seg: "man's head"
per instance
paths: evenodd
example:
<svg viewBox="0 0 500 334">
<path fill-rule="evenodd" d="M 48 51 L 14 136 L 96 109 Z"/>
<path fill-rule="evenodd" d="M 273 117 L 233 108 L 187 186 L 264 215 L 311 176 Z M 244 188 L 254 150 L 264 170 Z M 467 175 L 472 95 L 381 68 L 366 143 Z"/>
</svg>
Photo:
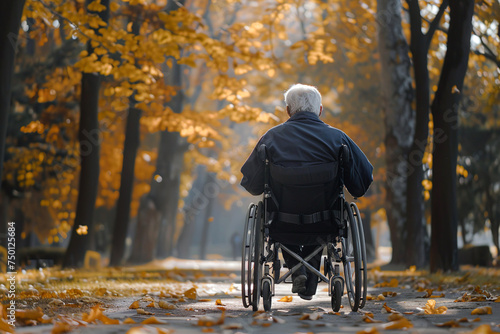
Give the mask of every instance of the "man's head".
<svg viewBox="0 0 500 334">
<path fill-rule="evenodd" d="M 311 112 L 319 116 L 320 116 L 323 108 L 321 103 L 322 99 L 321 95 L 315 87 L 307 85 L 299 84 L 295 84 L 284 94 L 287 111 L 290 117 L 291 116 L 298 112 Z"/>
</svg>

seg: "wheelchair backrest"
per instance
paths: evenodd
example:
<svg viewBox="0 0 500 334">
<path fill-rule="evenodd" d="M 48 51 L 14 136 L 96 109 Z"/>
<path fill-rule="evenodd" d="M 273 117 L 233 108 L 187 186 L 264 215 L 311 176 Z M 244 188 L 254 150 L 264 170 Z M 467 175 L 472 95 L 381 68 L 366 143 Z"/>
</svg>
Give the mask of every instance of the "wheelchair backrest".
<svg viewBox="0 0 500 334">
<path fill-rule="evenodd" d="M 303 166 L 286 167 L 272 163 L 269 164 L 270 178 L 270 186 L 279 208 L 271 208 L 271 211 L 278 211 L 293 214 L 311 214 L 320 211 L 334 209 L 334 205 L 340 194 L 339 189 L 341 182 L 338 174 L 339 170 L 339 165 L 337 161 L 332 162 Z"/>
</svg>

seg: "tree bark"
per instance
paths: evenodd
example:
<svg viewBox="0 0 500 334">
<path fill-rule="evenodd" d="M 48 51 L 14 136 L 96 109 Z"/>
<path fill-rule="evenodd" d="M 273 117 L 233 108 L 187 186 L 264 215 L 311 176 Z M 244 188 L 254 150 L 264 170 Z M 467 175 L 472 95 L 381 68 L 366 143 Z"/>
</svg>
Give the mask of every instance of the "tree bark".
<svg viewBox="0 0 500 334">
<path fill-rule="evenodd" d="M 447 5 L 448 1 L 444 1 L 425 35 L 422 31 L 422 20 L 418 0 L 407 0 L 409 9 L 411 37 L 410 48 L 412 56 L 416 95 L 416 114 L 415 133 L 408 157 L 408 162 L 411 167 L 412 172 L 408 174 L 407 185 L 407 218 L 406 227 L 407 233 L 405 257 L 406 266 L 415 265 L 420 269 L 428 264 L 428 250 L 429 242 L 424 214 L 424 203 L 422 182 L 424 178 L 424 172 L 422 166 L 422 160 L 427 145 L 430 104 L 430 89 L 428 63 L 428 53 L 431 40 Z"/>
<path fill-rule="evenodd" d="M 114 225 L 112 247 L 110 258 L 110 266 L 117 266 L 121 264 L 124 257 L 126 240 L 128 233 L 130 210 L 133 189 L 135 170 L 135 162 L 140 141 L 140 126 L 141 110 L 132 106 L 129 109 L 126 124 L 126 128 L 123 155 L 123 161 L 120 185 L 120 191 L 118 200 Z"/>
<path fill-rule="evenodd" d="M 431 199 L 432 208 L 430 268 L 433 273 L 439 270 L 446 271 L 458 271 L 457 244 L 457 178 L 456 171 L 458 151 L 458 110 L 463 83 L 467 68 L 470 49 L 470 40 L 472 28 L 472 18 L 474 11 L 474 0 L 455 0 L 450 2 L 450 20 L 448 34 L 447 49 L 437 91 L 431 107 L 434 124 L 434 133 L 433 142 L 434 146 L 433 159 L 433 187 Z"/>
<path fill-rule="evenodd" d="M 11 98 L 12 80 L 14 69 L 15 56 L 17 49 L 17 44 L 21 18 L 25 0 L 3 0 L 0 4 L 0 94 L 0 183 L 2 179 L 3 165 L 5 149 L 5 143 L 8 121 L 8 117 L 11 107 Z"/>
<path fill-rule="evenodd" d="M 90 241 L 94 231 L 94 226 L 93 217 L 98 187 L 99 169 L 100 135 L 98 117 L 98 108 L 100 85 L 100 75 L 95 73 L 82 73 L 79 134 L 81 167 L 79 183 L 79 190 L 75 218 L 69 244 L 66 251 L 63 262 L 63 267 L 82 267 L 86 251 L 89 249 Z M 102 0 L 101 4 L 105 6 L 106 10 L 97 13 L 103 21 L 107 22 L 109 17 L 109 0 Z M 80 225 L 87 226 L 88 234 L 78 234 L 77 230 Z M 89 41 L 88 46 L 89 54 L 93 53 L 93 49 Z M 86 5 L 90 4 L 93 0 L 86 0 Z"/>
<path fill-rule="evenodd" d="M 397 0 L 377 0 L 377 21 L 379 25 L 378 38 L 379 50 L 381 61 L 381 81 L 385 104 L 385 112 L 384 119 L 386 131 L 385 137 L 386 157 L 386 212 L 391 236 L 392 252 L 392 264 L 403 264 L 405 260 L 404 256 L 406 247 L 405 242 L 407 238 L 407 233 L 405 229 L 406 221 L 407 175 L 412 172 L 412 167 L 408 163 L 408 155 L 415 128 L 415 116 L 411 106 L 413 95 L 412 81 L 410 74 L 410 59 L 408 55 L 408 45 L 404 35 L 401 23 L 401 2 Z"/>
<path fill-rule="evenodd" d="M 113 229 L 113 238 L 110 259 L 110 266 L 117 266 L 121 264 L 124 259 L 126 242 L 129 228 L 130 212 L 134 181 L 135 171 L 135 162 L 140 142 L 140 126 L 141 110 L 135 107 L 136 102 L 133 94 L 129 102 L 129 108 L 126 122 L 125 137 L 123 152 L 122 173 L 121 172 L 119 197 L 117 202 L 116 213 Z M 138 35 L 140 27 L 140 20 L 137 16 L 133 18 L 132 34 Z"/>
</svg>

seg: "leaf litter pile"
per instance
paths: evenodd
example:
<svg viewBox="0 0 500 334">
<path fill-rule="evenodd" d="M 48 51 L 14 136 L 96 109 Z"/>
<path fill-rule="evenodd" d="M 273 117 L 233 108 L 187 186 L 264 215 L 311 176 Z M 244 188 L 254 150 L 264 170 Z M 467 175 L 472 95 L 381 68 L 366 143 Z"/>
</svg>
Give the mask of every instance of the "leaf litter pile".
<svg viewBox="0 0 500 334">
<path fill-rule="evenodd" d="M 370 269 L 367 302 L 365 308 L 352 313 L 344 294 L 343 306 L 339 312 L 332 312 L 329 303 L 329 299 L 322 299 L 320 304 L 303 301 L 290 295 L 276 295 L 273 299 L 273 309 L 269 312 L 252 312 L 241 306 L 239 276 L 225 272 L 185 270 L 140 271 L 124 268 L 115 269 L 110 268 L 92 272 L 77 270 L 32 270 L 17 274 L 16 307 L 16 327 L 45 325 L 46 331 L 56 334 L 70 332 L 82 326 L 95 325 L 121 326 L 119 330 L 130 334 L 153 333 L 170 333 L 175 330 L 174 319 L 183 318 L 202 332 L 243 331 L 250 325 L 253 331 L 272 326 L 279 333 L 279 326 L 295 326 L 296 333 L 323 327 L 333 327 L 345 322 L 346 326 L 358 326 L 357 334 L 378 333 L 393 330 L 411 331 L 421 325 L 423 319 L 439 328 L 452 328 L 476 334 L 500 333 L 500 274 L 498 269 L 479 269 L 473 268 L 460 275 L 432 275 L 412 269 L 404 271 L 382 271 L 378 268 Z M 3 283 L 0 288 L 2 306 L 0 310 L 0 331 L 14 332 L 14 328 L 7 323 L 7 289 Z M 455 317 L 456 311 L 467 309 L 467 316 Z M 324 290 L 318 289 L 318 296 L 328 297 Z"/>
</svg>

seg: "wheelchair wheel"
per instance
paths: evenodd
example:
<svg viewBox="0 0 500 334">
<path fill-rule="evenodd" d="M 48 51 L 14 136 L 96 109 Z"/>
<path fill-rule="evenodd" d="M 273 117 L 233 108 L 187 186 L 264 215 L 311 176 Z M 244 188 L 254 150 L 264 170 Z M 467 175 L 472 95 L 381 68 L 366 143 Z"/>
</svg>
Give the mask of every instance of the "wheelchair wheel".
<svg viewBox="0 0 500 334">
<path fill-rule="evenodd" d="M 242 250 L 241 275 L 241 284 L 242 298 L 243 306 L 246 308 L 252 304 L 253 295 L 252 286 L 252 257 L 254 252 L 253 245 L 255 218 L 256 210 L 256 206 L 253 202 L 249 206 L 247 213 L 245 217 L 245 224 L 243 237 Z"/>
<path fill-rule="evenodd" d="M 358 208 L 355 203 L 351 203 L 350 205 L 353 211 L 353 215 L 357 223 L 357 227 L 358 227 L 361 252 L 361 265 L 360 267 L 361 273 L 360 277 L 361 281 L 361 285 L 360 304 L 359 308 L 363 308 L 366 304 L 367 290 L 367 264 L 366 247 L 364 233 L 363 225 L 360 213 Z"/>
<path fill-rule="evenodd" d="M 261 261 L 263 254 L 263 243 L 264 245 L 263 226 L 264 220 L 263 213 L 264 208 L 262 200 L 258 204 L 255 215 L 254 232 L 254 238 L 253 242 L 254 248 L 253 256 L 252 260 L 253 264 L 253 288 L 252 305 L 253 311 L 257 311 L 261 294 L 261 283 L 263 264 Z"/>
<path fill-rule="evenodd" d="M 344 217 L 347 218 L 346 221 L 347 237 L 342 237 L 342 258 L 344 269 L 345 282 L 347 290 L 347 295 L 351 308 L 354 312 L 358 310 L 360 304 L 361 290 L 361 272 L 360 268 L 361 260 L 361 253 L 358 229 L 348 202 L 344 202 Z"/>
<path fill-rule="evenodd" d="M 342 283 L 340 280 L 332 280 L 331 293 L 331 305 L 334 312 L 338 312 L 340 310 L 341 306 L 341 300 L 343 292 L 343 288 Z"/>
<path fill-rule="evenodd" d="M 265 280 L 263 284 L 262 293 L 264 310 L 266 311 L 270 311 L 271 310 L 272 298 L 271 288 L 270 284 L 268 280 Z"/>
</svg>

